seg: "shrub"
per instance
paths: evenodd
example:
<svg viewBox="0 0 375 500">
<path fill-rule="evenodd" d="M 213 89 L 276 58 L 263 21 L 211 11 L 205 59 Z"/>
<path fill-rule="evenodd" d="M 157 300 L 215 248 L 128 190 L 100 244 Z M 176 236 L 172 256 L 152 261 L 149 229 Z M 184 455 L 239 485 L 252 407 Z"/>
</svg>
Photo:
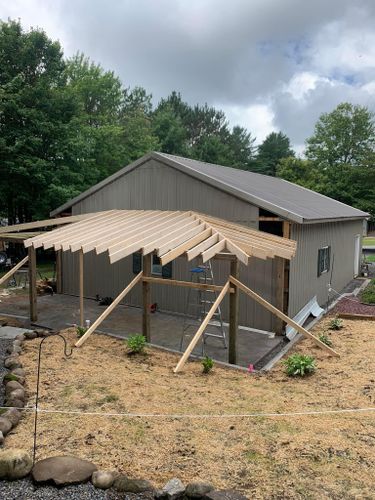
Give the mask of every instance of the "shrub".
<svg viewBox="0 0 375 500">
<path fill-rule="evenodd" d="M 202 370 L 204 374 L 208 374 L 212 369 L 214 365 L 212 358 L 205 356 L 202 361 L 203 370 Z"/>
<path fill-rule="evenodd" d="M 132 354 L 142 353 L 144 350 L 146 343 L 146 339 L 144 336 L 140 334 L 130 336 L 126 341 L 126 344 L 129 350 L 129 353 Z"/>
<path fill-rule="evenodd" d="M 87 329 L 87 328 L 79 326 L 77 326 L 76 329 L 76 333 L 78 338 L 80 338 L 86 333 Z"/>
<path fill-rule="evenodd" d="M 294 354 L 290 356 L 284 362 L 286 369 L 286 373 L 290 376 L 300 376 L 302 377 L 306 375 L 310 374 L 314 372 L 316 368 L 315 361 L 314 357 L 306 355 L 300 354 Z"/>
<path fill-rule="evenodd" d="M 362 292 L 360 297 L 362 302 L 366 304 L 375 304 L 375 279 L 372 279 L 371 281 L 366 288 Z"/>
<path fill-rule="evenodd" d="M 331 330 L 338 330 L 342 329 L 344 325 L 342 320 L 336 316 L 336 317 L 330 320 L 328 328 Z"/>
<path fill-rule="evenodd" d="M 332 346 L 332 342 L 328 335 L 325 333 L 321 333 L 319 336 L 319 340 L 328 346 Z"/>
</svg>

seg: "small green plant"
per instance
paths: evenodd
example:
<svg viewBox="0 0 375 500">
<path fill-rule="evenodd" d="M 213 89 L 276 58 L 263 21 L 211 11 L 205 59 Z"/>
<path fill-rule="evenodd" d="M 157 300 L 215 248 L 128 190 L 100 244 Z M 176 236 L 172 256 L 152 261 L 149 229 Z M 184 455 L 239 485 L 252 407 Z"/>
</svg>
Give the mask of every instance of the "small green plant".
<svg viewBox="0 0 375 500">
<path fill-rule="evenodd" d="M 143 352 L 146 344 L 146 339 L 143 335 L 139 334 L 138 334 L 130 336 L 126 341 L 126 344 L 130 354 L 138 354 Z"/>
<path fill-rule="evenodd" d="M 87 328 L 79 326 L 77 326 L 76 329 L 76 333 L 78 338 L 80 338 L 86 333 L 87 329 Z"/>
<path fill-rule="evenodd" d="M 375 279 L 372 279 L 371 281 L 361 294 L 360 298 L 362 303 L 373 305 L 371 304 L 375 304 Z"/>
<path fill-rule="evenodd" d="M 293 354 L 287 358 L 284 362 L 286 369 L 286 373 L 290 376 L 299 376 L 303 377 L 314 372 L 316 368 L 315 362 L 315 358 L 311 356 L 300 354 Z"/>
<path fill-rule="evenodd" d="M 19 378 L 17 375 L 11 373 L 8 373 L 4 376 L 3 380 L 7 382 L 10 381 L 19 381 L 20 376 Z"/>
<path fill-rule="evenodd" d="M 212 358 L 205 356 L 202 361 L 203 370 L 202 370 L 204 374 L 208 374 L 212 369 L 214 365 Z"/>
<path fill-rule="evenodd" d="M 324 332 L 319 335 L 319 340 L 328 346 L 332 346 L 332 342 L 328 335 Z"/>
<path fill-rule="evenodd" d="M 342 329 L 344 325 L 342 320 L 336 316 L 336 317 L 330 320 L 328 328 L 331 330 L 340 330 Z"/>
</svg>

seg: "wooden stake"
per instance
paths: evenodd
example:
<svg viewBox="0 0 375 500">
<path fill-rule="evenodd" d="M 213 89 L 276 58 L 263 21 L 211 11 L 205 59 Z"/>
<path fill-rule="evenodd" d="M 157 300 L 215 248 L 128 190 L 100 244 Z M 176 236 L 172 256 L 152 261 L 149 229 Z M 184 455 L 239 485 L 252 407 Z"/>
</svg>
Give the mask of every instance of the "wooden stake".
<svg viewBox="0 0 375 500">
<path fill-rule="evenodd" d="M 11 276 L 27 262 L 29 258 L 27 255 L 24 259 L 23 259 L 15 266 L 9 271 L 1 278 L 0 279 L 0 285 L 7 281 Z"/>
<path fill-rule="evenodd" d="M 142 333 L 145 338 L 147 342 L 151 342 L 150 315 L 151 295 L 150 290 L 150 283 L 147 281 L 143 281 L 142 286 L 143 311 L 142 324 Z M 143 275 L 148 278 L 151 274 L 152 254 L 148 254 L 143 256 Z"/>
<path fill-rule="evenodd" d="M 315 343 L 328 352 L 333 356 L 340 357 L 339 353 L 338 353 L 328 346 L 322 342 L 312 334 L 286 315 L 279 310 L 267 301 L 261 297 L 234 277 L 230 275 L 229 279 L 231 283 L 235 285 L 245 293 L 281 319 L 291 326 L 300 333 L 305 336 L 312 339 Z"/>
<path fill-rule="evenodd" d="M 79 253 L 79 287 L 80 309 L 80 326 L 83 327 L 84 325 L 84 275 L 83 271 L 84 263 L 84 255 L 82 249 Z"/>
<path fill-rule="evenodd" d="M 229 280 L 224 286 L 222 290 L 215 301 L 201 325 L 188 346 L 178 363 L 174 370 L 174 373 L 178 373 L 182 369 L 191 353 L 205 330 L 209 322 L 231 286 Z"/>
<path fill-rule="evenodd" d="M 75 345 L 76 347 L 80 347 L 87 339 L 97 328 L 113 310 L 119 303 L 136 284 L 141 280 L 142 276 L 142 272 L 140 272 L 132 281 L 116 298 L 108 307 L 90 327 L 84 335 L 79 339 Z"/>
<path fill-rule="evenodd" d="M 37 321 L 37 303 L 36 280 L 36 251 L 32 246 L 28 250 L 29 272 L 29 292 L 30 314 L 30 321 L 33 322 Z"/>
<path fill-rule="evenodd" d="M 234 293 L 230 293 L 229 304 L 229 345 L 228 360 L 230 364 L 237 364 L 237 340 L 238 326 L 239 304 L 239 292 L 238 287 L 234 285 Z M 230 262 L 230 274 L 237 279 L 239 278 L 239 262 L 236 258 L 236 260 Z"/>
</svg>

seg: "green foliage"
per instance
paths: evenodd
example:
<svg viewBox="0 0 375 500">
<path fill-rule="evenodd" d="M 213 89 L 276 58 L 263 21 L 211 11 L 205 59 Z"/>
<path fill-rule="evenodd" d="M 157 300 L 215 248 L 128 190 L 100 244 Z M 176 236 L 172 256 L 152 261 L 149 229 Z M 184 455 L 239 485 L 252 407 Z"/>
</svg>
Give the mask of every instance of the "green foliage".
<svg viewBox="0 0 375 500">
<path fill-rule="evenodd" d="M 330 347 L 332 346 L 332 342 L 330 338 L 327 334 L 323 332 L 323 333 L 320 334 L 318 338 L 319 338 L 319 340 L 325 344 Z"/>
<path fill-rule="evenodd" d="M 371 281 L 363 291 L 361 294 L 361 298 L 360 296 L 362 302 L 368 304 L 375 304 L 375 279 L 372 279 Z"/>
<path fill-rule="evenodd" d="M 340 330 L 342 329 L 344 325 L 342 319 L 341 319 L 336 316 L 336 317 L 330 320 L 328 327 L 331 330 Z"/>
<path fill-rule="evenodd" d="M 315 360 L 314 357 L 306 355 L 296 353 L 288 357 L 283 363 L 286 368 L 286 373 L 290 376 L 300 376 L 302 377 L 306 375 L 310 374 L 314 372 L 316 368 Z"/>
<path fill-rule="evenodd" d="M 80 338 L 86 333 L 87 329 L 87 328 L 79 326 L 77 326 L 76 329 L 76 333 L 78 338 Z"/>
<path fill-rule="evenodd" d="M 258 148 L 258 152 L 254 168 L 252 170 L 262 174 L 274 176 L 276 175 L 277 168 L 281 160 L 287 158 L 293 158 L 295 154 L 291 147 L 289 138 L 281 132 L 271 132 Z"/>
<path fill-rule="evenodd" d="M 146 343 L 146 339 L 143 335 L 139 334 L 138 334 L 130 336 L 126 341 L 125 341 L 130 354 L 136 354 L 141 353 L 144 351 Z"/>
<path fill-rule="evenodd" d="M 212 369 L 214 365 L 214 362 L 211 357 L 205 356 L 202 361 L 203 370 L 202 368 L 202 370 L 204 374 L 208 374 Z"/>
<path fill-rule="evenodd" d="M 4 377 L 3 379 L 6 381 L 18 381 L 19 379 L 20 378 L 16 375 L 11 373 L 7 373 Z"/>
</svg>

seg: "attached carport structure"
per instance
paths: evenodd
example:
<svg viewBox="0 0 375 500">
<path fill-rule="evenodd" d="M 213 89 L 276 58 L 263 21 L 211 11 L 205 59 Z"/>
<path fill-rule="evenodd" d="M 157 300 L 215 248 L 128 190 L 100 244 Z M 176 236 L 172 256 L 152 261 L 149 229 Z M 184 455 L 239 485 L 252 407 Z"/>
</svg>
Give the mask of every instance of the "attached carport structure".
<svg viewBox="0 0 375 500">
<path fill-rule="evenodd" d="M 80 312 L 80 319 L 82 327 L 84 320 L 83 302 L 84 294 L 84 282 L 83 269 L 84 255 L 89 252 L 106 253 L 111 264 L 127 257 L 136 252 L 141 252 L 143 261 L 142 271 L 133 279 L 78 341 L 75 346 L 80 347 L 116 306 L 138 282 L 142 282 L 143 310 L 142 330 L 147 341 L 151 341 L 149 307 L 151 302 L 150 285 L 154 283 L 190 287 L 200 287 L 217 291 L 217 298 L 185 352 L 175 370 L 181 369 L 200 338 L 218 306 L 226 294 L 230 292 L 229 309 L 229 363 L 236 364 L 236 342 L 238 326 L 238 295 L 241 290 L 291 326 L 305 335 L 313 338 L 315 342 L 332 354 L 338 354 L 289 318 L 275 307 L 239 281 L 239 261 L 248 266 L 250 257 L 292 259 L 296 250 L 296 243 L 289 239 L 266 233 L 227 221 L 191 211 L 129 210 L 111 210 L 78 216 L 56 219 L 54 223 L 65 225 L 24 240 L 24 244 L 29 252 L 29 266 L 35 266 L 35 252 L 36 248 L 53 249 L 60 255 L 63 251 L 79 252 Z M 204 263 L 213 258 L 229 259 L 231 263 L 230 272 L 227 283 L 223 286 L 219 286 L 152 277 L 151 272 L 152 256 L 156 252 L 162 266 L 181 256 L 186 256 L 188 262 L 197 257 Z M 18 230 L 27 230 L 55 225 L 52 220 L 6 227 L 7 234 Z M 35 291 L 30 290 L 31 309 L 35 300 Z M 32 288 L 35 280 L 30 280 Z"/>
</svg>

